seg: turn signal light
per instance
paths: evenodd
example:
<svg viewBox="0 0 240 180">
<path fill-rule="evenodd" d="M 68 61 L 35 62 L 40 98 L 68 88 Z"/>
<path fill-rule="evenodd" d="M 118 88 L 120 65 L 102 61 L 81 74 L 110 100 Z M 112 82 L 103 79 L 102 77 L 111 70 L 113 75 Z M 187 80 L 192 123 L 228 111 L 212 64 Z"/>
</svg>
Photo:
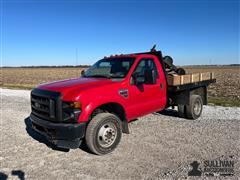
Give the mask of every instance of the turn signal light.
<svg viewBox="0 0 240 180">
<path fill-rule="evenodd" d="M 70 103 L 70 107 L 76 109 L 81 109 L 82 107 L 82 106 L 81 102 L 75 101 L 77 102 L 72 102 Z"/>
</svg>

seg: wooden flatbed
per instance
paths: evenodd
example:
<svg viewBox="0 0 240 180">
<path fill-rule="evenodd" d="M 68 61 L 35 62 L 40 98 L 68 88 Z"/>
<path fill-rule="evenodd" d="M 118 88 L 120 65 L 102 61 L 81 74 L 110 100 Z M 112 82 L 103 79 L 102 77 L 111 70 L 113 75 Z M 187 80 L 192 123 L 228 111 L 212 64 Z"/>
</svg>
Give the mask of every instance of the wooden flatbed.
<svg viewBox="0 0 240 180">
<path fill-rule="evenodd" d="M 208 72 L 204 72 L 206 73 L 198 73 L 182 75 L 172 74 L 168 74 L 167 76 L 168 86 L 176 86 L 188 84 L 200 82 L 210 80 L 216 79 L 214 77 L 214 73 Z"/>
<path fill-rule="evenodd" d="M 177 105 L 181 104 L 184 105 L 188 105 L 190 101 L 190 98 L 192 94 L 197 94 L 201 96 L 203 101 L 203 104 L 207 105 L 207 88 L 211 83 L 215 83 L 217 81 L 216 80 L 213 73 L 207 72 L 205 73 L 198 73 L 182 75 L 173 74 L 169 74 L 167 75 L 168 89 L 167 89 L 169 100 L 169 105 Z"/>
</svg>

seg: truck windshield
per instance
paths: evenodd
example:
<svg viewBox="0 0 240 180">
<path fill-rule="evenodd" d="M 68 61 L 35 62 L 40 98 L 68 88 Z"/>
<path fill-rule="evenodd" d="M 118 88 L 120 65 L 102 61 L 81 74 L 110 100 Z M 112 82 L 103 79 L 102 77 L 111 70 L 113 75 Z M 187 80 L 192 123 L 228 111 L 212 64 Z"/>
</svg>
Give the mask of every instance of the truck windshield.
<svg viewBox="0 0 240 180">
<path fill-rule="evenodd" d="M 85 72 L 83 77 L 108 78 L 125 78 L 134 62 L 135 58 L 129 58 L 123 57 L 125 58 L 113 58 L 103 59 L 98 61 Z"/>
</svg>

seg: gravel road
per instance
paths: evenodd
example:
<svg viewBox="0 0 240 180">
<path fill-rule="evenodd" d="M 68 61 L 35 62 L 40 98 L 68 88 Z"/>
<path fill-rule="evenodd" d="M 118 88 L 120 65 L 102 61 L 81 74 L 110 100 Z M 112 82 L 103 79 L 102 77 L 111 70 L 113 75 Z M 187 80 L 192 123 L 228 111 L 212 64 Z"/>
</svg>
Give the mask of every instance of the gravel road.
<svg viewBox="0 0 240 180">
<path fill-rule="evenodd" d="M 240 146 L 239 137 L 240 133 L 239 129 L 240 125 L 240 108 L 236 108 L 213 106 L 205 106 L 202 117 L 195 121 L 188 120 L 176 117 L 176 112 L 170 110 L 160 114 L 156 113 L 142 117 L 130 124 L 130 128 L 131 134 L 124 134 L 119 146 L 113 153 L 103 156 L 97 156 L 89 153 L 86 147 L 82 146 L 78 149 L 68 151 L 56 148 L 46 141 L 43 137 L 38 134 L 33 132 L 29 125 L 30 103 L 30 91 L 1 89 L 1 129 L 0 133 L 1 137 L 0 152 L 0 180 L 8 176 L 8 179 L 48 179 L 179 179 L 183 179 L 188 178 L 188 173 L 192 168 L 190 164 L 194 161 L 200 162 L 199 170 L 203 170 L 203 162 L 206 160 L 217 160 L 222 159 L 234 161 L 234 170 L 235 175 L 230 178 L 235 179 L 240 178 L 239 158 Z"/>
</svg>

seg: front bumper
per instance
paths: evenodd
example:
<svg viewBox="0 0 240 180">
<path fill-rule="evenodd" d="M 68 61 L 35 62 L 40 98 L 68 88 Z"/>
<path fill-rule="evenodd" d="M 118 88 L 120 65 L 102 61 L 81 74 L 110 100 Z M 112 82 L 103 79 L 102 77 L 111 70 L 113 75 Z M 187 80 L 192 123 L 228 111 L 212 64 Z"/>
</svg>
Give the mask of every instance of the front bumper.
<svg viewBox="0 0 240 180">
<path fill-rule="evenodd" d="M 86 124 L 84 123 L 77 124 L 63 123 L 55 123 L 44 120 L 39 118 L 32 114 L 30 116 L 30 121 L 31 119 L 33 129 L 41 134 L 47 138 L 47 139 L 58 147 L 66 148 L 71 149 L 79 148 L 81 141 L 85 134 L 85 130 Z"/>
</svg>

